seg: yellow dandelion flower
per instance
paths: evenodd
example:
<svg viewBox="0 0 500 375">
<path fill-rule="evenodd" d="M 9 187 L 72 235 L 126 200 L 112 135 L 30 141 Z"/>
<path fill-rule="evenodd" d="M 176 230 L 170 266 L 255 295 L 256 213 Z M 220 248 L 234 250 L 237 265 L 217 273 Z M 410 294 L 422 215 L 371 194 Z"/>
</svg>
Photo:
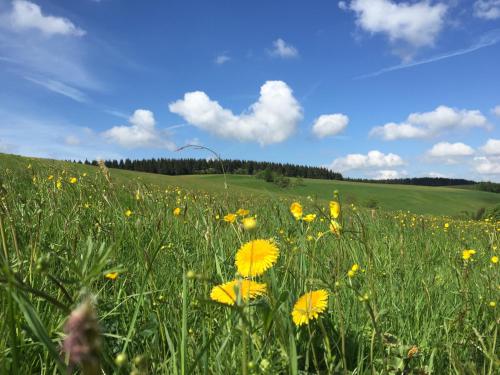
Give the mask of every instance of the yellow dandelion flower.
<svg viewBox="0 0 500 375">
<path fill-rule="evenodd" d="M 272 267 L 276 262 L 279 255 L 279 250 L 275 244 L 269 240 L 257 239 L 246 243 L 239 249 L 236 255 L 235 262 L 237 268 L 240 275 L 247 277 L 257 276 L 263 274 L 268 269 Z"/>
<path fill-rule="evenodd" d="M 468 260 L 475 254 L 476 254 L 476 251 L 474 250 L 463 250 L 462 253 L 462 259 L 467 261 Z"/>
<path fill-rule="evenodd" d="M 237 215 L 242 216 L 246 216 L 248 215 L 250 211 L 245 209 L 239 208 L 236 212 Z"/>
<path fill-rule="evenodd" d="M 325 290 L 319 290 L 315 291 L 309 292 L 300 297 L 295 304 L 292 313 L 293 322 L 298 326 L 309 323 L 309 321 L 318 318 L 319 314 L 325 311 L 327 307 L 328 303 L 328 292 Z"/>
<path fill-rule="evenodd" d="M 330 214 L 332 218 L 336 219 L 339 217 L 341 209 L 340 204 L 336 201 L 330 201 L 329 205 L 330 207 Z"/>
<path fill-rule="evenodd" d="M 230 223 L 234 223 L 236 220 L 237 216 L 235 214 L 231 213 L 228 214 L 223 217 L 223 219 L 224 221 Z"/>
<path fill-rule="evenodd" d="M 118 273 L 116 272 L 111 272 L 106 274 L 105 273 L 105 278 L 110 280 L 114 280 L 117 279 L 118 275 Z"/>
<path fill-rule="evenodd" d="M 132 211 L 129 209 L 127 210 L 126 210 L 124 214 L 125 214 L 126 217 L 130 217 L 132 215 Z"/>
<path fill-rule="evenodd" d="M 499 261 L 499 257 L 497 256 L 492 256 L 491 259 L 490 259 L 493 264 L 497 264 Z"/>
<path fill-rule="evenodd" d="M 251 230 L 255 228 L 256 226 L 256 219 L 253 217 L 246 217 L 248 218 L 243 218 L 242 223 L 243 226 L 245 230 Z"/>
<path fill-rule="evenodd" d="M 266 293 L 266 284 L 260 283 L 244 279 L 246 280 L 235 280 L 213 287 L 210 296 L 211 299 L 218 302 L 229 305 L 234 305 L 236 302 L 238 297 L 237 293 L 238 293 L 242 301 L 247 301 L 253 299 Z"/>
<path fill-rule="evenodd" d="M 448 229 L 449 227 L 449 223 L 445 223 L 444 226 L 445 229 Z"/>
<path fill-rule="evenodd" d="M 295 218 L 295 219 L 299 220 L 302 217 L 303 213 L 303 209 L 301 204 L 297 202 L 293 202 L 290 207 L 290 211 Z"/>
<path fill-rule="evenodd" d="M 342 227 L 336 220 L 332 220 L 330 223 L 330 231 L 335 234 L 340 235 L 341 229 L 342 231 Z"/>
<path fill-rule="evenodd" d="M 173 215 L 175 216 L 179 216 L 181 213 L 181 209 L 178 207 L 176 207 L 173 211 Z"/>
<path fill-rule="evenodd" d="M 71 184 L 76 184 L 77 182 L 78 181 L 76 177 L 71 177 L 69 181 Z"/>
<path fill-rule="evenodd" d="M 309 223 L 315 220 L 316 216 L 316 214 L 309 214 L 305 215 L 302 219 L 304 221 Z"/>
<path fill-rule="evenodd" d="M 347 273 L 348 277 L 351 278 L 355 277 L 357 273 L 360 269 L 360 268 L 359 264 L 353 264 L 351 268 Z"/>
<path fill-rule="evenodd" d="M 48 180 L 51 180 L 55 177 L 53 175 L 49 175 L 48 178 Z"/>
<path fill-rule="evenodd" d="M 490 301 L 489 304 L 490 307 L 492 308 L 496 307 L 496 302 L 494 301 Z"/>
<path fill-rule="evenodd" d="M 59 190 L 63 189 L 62 188 L 62 183 L 59 179 L 56 183 L 56 188 Z"/>
</svg>

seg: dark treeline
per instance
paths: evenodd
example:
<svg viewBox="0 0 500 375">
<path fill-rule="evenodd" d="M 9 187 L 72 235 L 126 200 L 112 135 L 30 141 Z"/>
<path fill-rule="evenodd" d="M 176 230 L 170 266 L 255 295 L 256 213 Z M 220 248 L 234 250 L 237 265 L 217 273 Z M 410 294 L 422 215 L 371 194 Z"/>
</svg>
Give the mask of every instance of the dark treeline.
<svg viewBox="0 0 500 375">
<path fill-rule="evenodd" d="M 261 162 L 255 161 L 226 159 L 222 160 L 212 159 L 172 159 L 158 158 L 160 159 L 124 160 L 109 160 L 105 161 L 105 165 L 109 168 L 113 168 L 171 175 L 210 174 L 222 174 L 222 164 L 225 173 L 234 174 L 253 175 L 261 171 L 269 170 L 279 175 L 289 177 L 297 177 L 317 179 L 342 180 L 343 178 L 341 174 L 330 170 L 326 168 L 291 164 L 285 163 Z M 97 161 L 90 162 L 85 161 L 86 164 L 92 164 L 97 165 Z"/>
<path fill-rule="evenodd" d="M 424 186 L 446 186 L 469 185 L 473 185 L 477 183 L 471 180 L 436 177 L 418 177 L 416 178 L 409 178 L 393 179 L 379 180 L 361 179 L 345 178 L 346 181 L 365 182 L 375 183 L 392 184 L 419 185 Z"/>
<path fill-rule="evenodd" d="M 500 193 L 500 183 L 486 182 L 480 182 L 478 185 L 478 189 L 484 191 L 492 192 L 496 193 Z"/>
</svg>

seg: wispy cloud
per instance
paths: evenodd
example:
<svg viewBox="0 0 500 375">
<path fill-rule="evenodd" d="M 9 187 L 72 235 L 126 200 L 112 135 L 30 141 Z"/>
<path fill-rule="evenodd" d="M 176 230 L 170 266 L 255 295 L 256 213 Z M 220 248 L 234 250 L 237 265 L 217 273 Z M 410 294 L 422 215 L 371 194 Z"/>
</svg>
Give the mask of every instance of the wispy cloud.
<svg viewBox="0 0 500 375">
<path fill-rule="evenodd" d="M 81 103 L 85 103 L 89 101 L 87 97 L 82 91 L 56 80 L 49 79 L 43 78 L 37 78 L 26 76 L 24 78 L 29 81 L 44 87 L 49 90 L 59 94 L 63 95 Z"/>
<path fill-rule="evenodd" d="M 9 4 L 5 4 L 0 0 L 0 67 L 16 78 L 24 79 L 51 91 L 65 96 L 82 103 L 87 102 L 88 98 L 84 92 L 88 90 L 101 91 L 103 87 L 90 71 L 88 61 L 91 46 L 87 40 L 86 32 L 66 18 L 48 14 L 38 5 L 25 0 L 16 0 Z"/>
<path fill-rule="evenodd" d="M 381 69 L 377 71 L 356 77 L 353 79 L 362 79 L 379 76 L 386 73 L 399 70 L 410 68 L 421 65 L 427 64 L 446 59 L 471 53 L 481 49 L 495 45 L 500 42 L 500 29 L 495 29 L 482 35 L 477 42 L 466 48 L 447 52 L 443 54 L 438 55 L 425 59 L 418 60 L 411 63 L 405 63 Z"/>
<path fill-rule="evenodd" d="M 230 61 L 231 59 L 231 58 L 225 51 L 224 53 L 219 55 L 214 59 L 214 63 L 217 65 L 222 65 L 225 63 Z"/>
<path fill-rule="evenodd" d="M 283 39 L 279 38 L 277 40 L 273 41 L 273 49 L 269 52 L 271 56 L 278 57 L 286 59 L 295 58 L 299 56 L 299 53 L 296 47 L 286 42 Z"/>
<path fill-rule="evenodd" d="M 61 159 L 75 159 L 79 160 L 104 158 L 109 159 L 119 159 L 123 157 L 119 149 L 105 142 L 101 135 L 86 127 L 70 123 L 63 119 L 45 118 L 27 113 L 15 113 L 8 109 L 0 107 L 0 150 L 27 156 L 43 157 Z"/>
<path fill-rule="evenodd" d="M 102 109 L 102 111 L 110 115 L 121 118 L 126 119 L 127 119 L 131 116 L 130 115 L 121 111 L 113 109 L 105 108 L 107 109 Z"/>
</svg>

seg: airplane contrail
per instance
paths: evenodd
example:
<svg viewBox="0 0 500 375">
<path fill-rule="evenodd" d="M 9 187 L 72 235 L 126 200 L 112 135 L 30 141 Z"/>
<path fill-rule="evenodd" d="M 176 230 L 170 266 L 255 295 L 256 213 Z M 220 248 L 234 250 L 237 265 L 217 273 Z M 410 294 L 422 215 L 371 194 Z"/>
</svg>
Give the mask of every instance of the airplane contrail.
<svg viewBox="0 0 500 375">
<path fill-rule="evenodd" d="M 470 53 L 486 47 L 492 46 L 500 42 L 500 29 L 495 29 L 483 35 L 482 35 L 478 41 L 472 45 L 466 48 L 448 52 L 443 54 L 420 60 L 410 63 L 397 65 L 381 69 L 377 71 L 355 77 L 356 80 L 378 76 L 390 72 L 398 70 L 405 69 L 442 60 Z"/>
</svg>

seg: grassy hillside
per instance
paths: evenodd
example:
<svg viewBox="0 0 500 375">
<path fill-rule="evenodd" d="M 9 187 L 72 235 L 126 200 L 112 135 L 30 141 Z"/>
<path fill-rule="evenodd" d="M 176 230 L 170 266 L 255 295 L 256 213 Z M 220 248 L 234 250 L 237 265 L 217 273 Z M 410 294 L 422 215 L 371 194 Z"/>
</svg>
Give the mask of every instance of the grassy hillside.
<svg viewBox="0 0 500 375">
<path fill-rule="evenodd" d="M 432 187 L 405 185 L 395 185 L 304 179 L 304 186 L 282 189 L 273 184 L 248 176 L 226 175 L 229 191 L 236 194 L 293 197 L 316 197 L 321 200 L 327 200 L 331 198 L 334 190 L 342 190 L 345 202 L 363 206 L 369 201 L 376 201 L 379 207 L 386 210 L 402 210 L 420 214 L 446 215 L 453 216 L 460 214 L 464 211 L 475 212 L 482 207 L 487 209 L 500 204 L 500 194 L 485 192 L 469 189 L 461 189 L 454 187 Z M 110 170 L 111 176 L 121 183 L 127 184 L 132 183 L 154 184 L 163 187 L 174 185 L 189 189 L 211 192 L 219 192 L 224 190 L 224 177 L 220 175 L 169 176 L 120 170 Z M 43 166 L 57 168 L 65 163 L 51 160 L 26 158 L 10 155 L 0 154 L 0 165 L 13 168 L 24 168 L 30 163 L 38 163 Z M 96 167 L 76 166 L 79 170 L 95 173 Z"/>
<path fill-rule="evenodd" d="M 317 374 L 500 374 L 498 332 L 500 293 L 500 220 L 466 221 L 428 215 L 374 211 L 343 203 L 349 194 L 367 197 L 374 193 L 389 204 L 392 197 L 439 204 L 450 191 L 446 189 L 306 181 L 306 186 L 285 193 L 271 185 L 246 177 L 230 176 L 230 192 L 224 192 L 220 176 L 187 176 L 177 178 L 112 170 L 112 184 L 104 170 L 59 162 L 31 160 L 2 155 L 0 163 L 0 374 L 68 374 L 78 367 L 83 375 L 110 374 L 193 374 L 294 375 Z M 205 189 L 208 193 L 177 187 L 158 187 L 167 183 Z M 291 197 L 286 194 L 318 194 L 319 200 Z M 476 195 L 464 189 L 458 199 L 467 201 Z M 457 209 L 465 203 L 449 200 L 448 205 Z M 333 187 L 339 190 L 337 198 L 332 195 Z"/>
</svg>

